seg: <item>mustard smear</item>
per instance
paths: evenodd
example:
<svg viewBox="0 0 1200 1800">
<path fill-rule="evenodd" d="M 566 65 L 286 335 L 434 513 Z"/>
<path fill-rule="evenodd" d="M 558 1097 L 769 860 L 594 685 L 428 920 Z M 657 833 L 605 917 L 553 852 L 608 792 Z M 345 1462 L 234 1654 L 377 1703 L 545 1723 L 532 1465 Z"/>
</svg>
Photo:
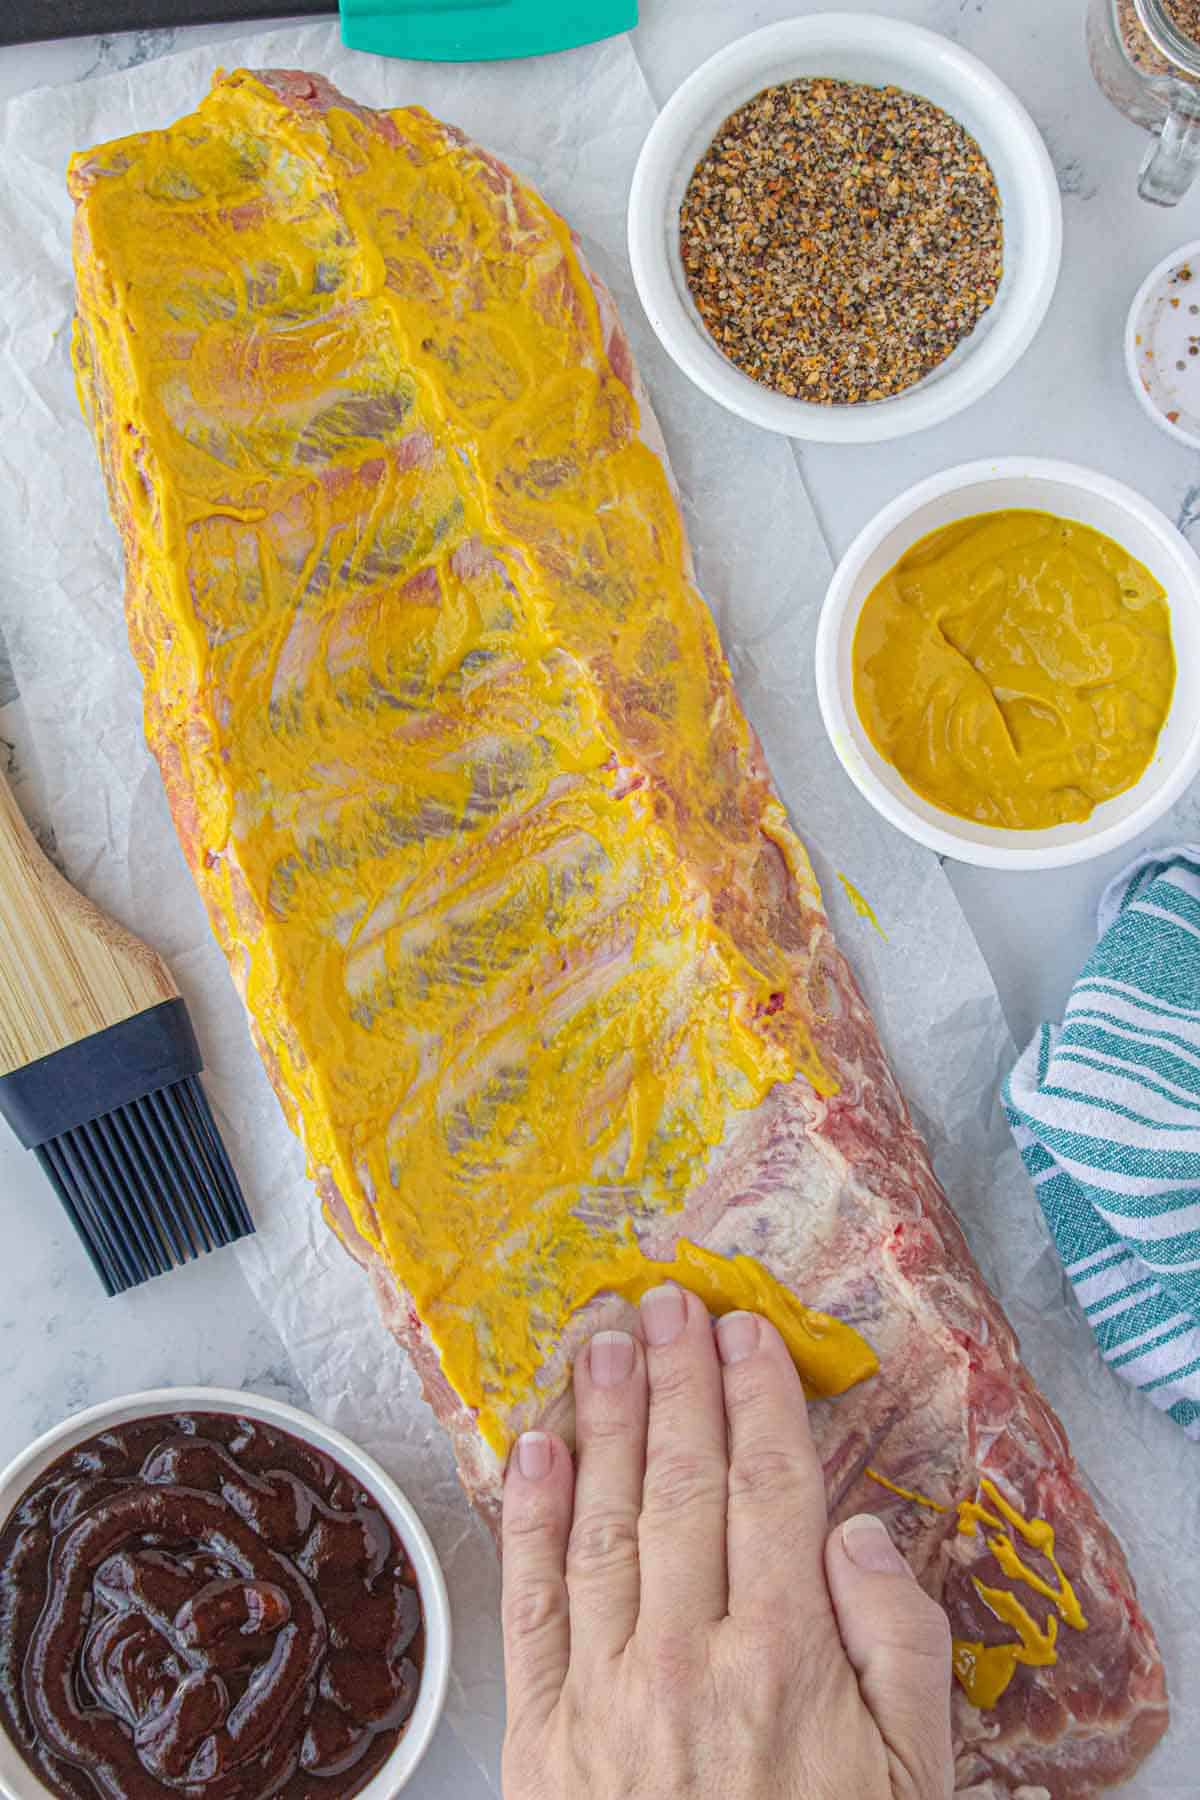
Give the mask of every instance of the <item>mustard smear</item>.
<svg viewBox="0 0 1200 1800">
<path fill-rule="evenodd" d="M 990 1646 L 978 1641 L 954 1639 L 952 1656 L 954 1673 L 971 1703 L 982 1710 L 994 1707 L 1006 1691 L 1019 1665 L 1036 1667 L 1053 1666 L 1057 1663 L 1057 1620 L 1052 1614 L 1043 1632 L 1023 1607 L 1009 1591 L 989 1589 L 976 1582 L 977 1591 L 995 1615 L 1018 1630 L 1020 1638 L 1016 1642 Z"/>
<path fill-rule="evenodd" d="M 627 1267 L 614 1260 L 603 1286 L 636 1304 L 654 1286 L 670 1279 L 698 1296 L 714 1318 L 741 1309 L 762 1315 L 777 1325 L 810 1397 L 834 1397 L 875 1374 L 879 1367 L 878 1357 L 864 1338 L 853 1328 L 831 1316 L 806 1307 L 747 1254 L 723 1257 L 681 1238 L 671 1262 L 648 1260 L 631 1244 Z"/>
<path fill-rule="evenodd" d="M 1018 1632 L 1014 1642 L 991 1646 L 969 1640 L 955 1640 L 953 1650 L 954 1670 L 970 1702 L 981 1708 L 993 1707 L 1006 1690 L 1018 1666 L 1052 1666 L 1057 1662 L 1058 1617 L 1078 1632 L 1088 1628 L 1075 1592 L 1056 1558 L 1054 1529 L 1043 1519 L 1027 1519 L 1003 1497 L 992 1481 L 983 1479 L 979 1491 L 990 1506 L 978 1501 L 959 1502 L 959 1533 L 974 1536 L 980 1524 L 994 1528 L 986 1543 L 1004 1573 L 1052 1602 L 1058 1613 L 1051 1613 L 1042 1628 L 1012 1591 L 985 1586 L 977 1577 L 971 1577 L 978 1595 L 995 1617 Z M 1029 1567 L 1018 1551 L 1015 1540 L 1018 1536 L 1045 1558 L 1056 1578 L 1054 1585 Z"/>
<path fill-rule="evenodd" d="M 880 924 L 871 906 L 845 874 L 838 870 L 838 880 L 856 914 L 868 921 L 886 942 L 888 936 Z"/>
<path fill-rule="evenodd" d="M 915 1490 L 908 1489 L 892 1481 L 868 1465 L 863 1472 L 867 1477 L 878 1485 L 900 1497 L 913 1503 L 940 1513 L 946 1513 L 947 1507 Z"/>
<path fill-rule="evenodd" d="M 854 701 L 870 740 L 917 794 L 949 813 L 997 828 L 1039 829 L 1088 818 L 1096 806 L 1134 786 L 1151 761 L 1174 692 L 1175 664 L 1165 592 L 1149 571 L 1113 540 L 1082 524 L 1041 512 L 1013 510 L 978 515 L 944 527 L 916 543 L 872 590 L 862 609 L 853 643 Z"/>
<path fill-rule="evenodd" d="M 378 115 L 284 103 L 270 85 L 243 70 L 222 80 L 190 119 L 75 157 L 78 377 L 125 537 L 130 640 L 144 675 L 146 724 L 189 860 L 334 1223 L 365 1241 L 415 1307 L 448 1380 L 502 1455 L 514 1405 L 534 1391 L 570 1315 L 596 1293 L 650 1281 L 631 1237 L 681 1212 L 737 1116 L 792 1078 L 835 1091 L 812 1038 L 806 943 L 817 883 L 766 777 L 692 574 L 679 514 L 662 461 L 642 440 L 629 362 L 561 220 L 499 164 L 417 108 Z M 679 1252 L 710 1304 L 756 1304 L 781 1325 L 814 1389 L 867 1371 L 870 1351 L 809 1315 L 752 1263 Z"/>
<path fill-rule="evenodd" d="M 991 1587 L 972 1576 L 976 1593 L 996 1618 L 1018 1632 L 1015 1640 L 995 1645 L 963 1639 L 953 1640 L 953 1671 L 970 1701 L 982 1710 L 995 1706 L 1007 1689 L 1018 1666 L 1052 1666 L 1057 1663 L 1057 1638 L 1059 1617 L 1073 1629 L 1082 1631 L 1088 1627 L 1074 1590 L 1055 1556 L 1055 1530 L 1043 1519 L 1028 1519 L 1007 1501 L 991 1481 L 984 1478 L 978 1489 L 984 1500 L 963 1500 L 957 1504 L 958 1533 L 973 1537 L 981 1524 L 994 1529 L 986 1544 L 1005 1575 L 1027 1584 L 1035 1593 L 1050 1600 L 1056 1609 L 1041 1627 L 1012 1591 Z M 868 1466 L 863 1473 L 883 1488 L 915 1504 L 943 1513 L 948 1509 L 919 1492 L 902 1487 Z M 1029 1566 L 1016 1548 L 1016 1536 L 1045 1558 L 1056 1578 L 1053 1584 Z"/>
</svg>

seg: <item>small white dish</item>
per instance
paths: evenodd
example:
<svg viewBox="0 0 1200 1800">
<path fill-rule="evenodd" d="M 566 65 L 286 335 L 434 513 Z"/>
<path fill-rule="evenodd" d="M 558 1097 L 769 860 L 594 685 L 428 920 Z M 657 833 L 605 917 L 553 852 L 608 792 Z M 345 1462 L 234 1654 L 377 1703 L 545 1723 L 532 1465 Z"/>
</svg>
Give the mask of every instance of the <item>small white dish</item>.
<svg viewBox="0 0 1200 1800">
<path fill-rule="evenodd" d="M 1061 261 L 1062 215 L 1057 179 L 1040 135 L 1021 103 L 983 63 L 940 35 L 904 22 L 866 13 L 824 13 L 791 19 L 752 33 L 710 58 L 671 96 L 647 136 L 634 174 L 628 210 L 628 242 L 636 286 L 653 329 L 680 369 L 710 397 L 759 426 L 798 438 L 835 443 L 864 443 L 898 437 L 942 422 L 980 398 L 1012 368 L 1037 333 L 1052 298 Z M 687 287 L 679 247 L 678 211 L 691 174 L 726 117 L 764 88 L 790 79 L 821 75 L 874 85 L 895 85 L 934 101 L 970 131 L 989 160 L 1000 192 L 1004 216 L 1004 276 L 996 300 L 972 333 L 945 362 L 910 390 L 884 401 L 825 407 L 785 396 L 746 376 L 719 351 L 700 319 Z"/>
<path fill-rule="evenodd" d="M 1010 458 L 958 466 L 917 484 L 881 511 L 855 539 L 836 569 L 824 601 L 816 640 L 816 685 L 822 717 L 835 752 L 854 784 L 886 821 L 935 852 L 966 863 L 1003 870 L 1039 870 L 1080 863 L 1125 844 L 1152 826 L 1200 773 L 1200 560 L 1167 517 L 1133 490 L 1094 471 L 1064 462 Z M 1177 669 L 1174 697 L 1150 766 L 1133 788 L 1096 808 L 1088 820 L 1035 831 L 1002 830 L 955 817 L 924 800 L 876 750 L 859 719 L 853 696 L 852 645 L 862 605 L 875 585 L 916 542 L 938 528 L 970 516 L 1003 509 L 1036 509 L 1079 521 L 1110 536 L 1148 567 L 1167 592 Z"/>
<path fill-rule="evenodd" d="M 1149 273 L 1132 302 L 1125 329 L 1125 363 L 1131 385 L 1146 414 L 1168 435 L 1193 448 L 1200 448 L 1200 239 L 1171 252 Z"/>
<path fill-rule="evenodd" d="M 405 1788 L 428 1748 L 443 1710 L 449 1681 L 452 1647 L 450 1610 L 443 1575 L 431 1542 L 412 1503 L 379 1465 L 349 1439 L 296 1408 L 249 1392 L 201 1387 L 147 1391 L 110 1401 L 73 1415 L 35 1441 L 0 1474 L 0 1526 L 5 1522 L 24 1493 L 57 1459 L 96 1433 L 137 1420 L 183 1412 L 210 1412 L 246 1417 L 281 1429 L 324 1452 L 349 1472 L 378 1502 L 403 1543 L 417 1578 L 424 1616 L 425 1655 L 417 1704 L 392 1756 L 360 1794 L 357 1800 L 392 1800 Z M 6 1800 L 55 1800 L 31 1770 L 0 1728 L 0 1795 Z"/>
</svg>

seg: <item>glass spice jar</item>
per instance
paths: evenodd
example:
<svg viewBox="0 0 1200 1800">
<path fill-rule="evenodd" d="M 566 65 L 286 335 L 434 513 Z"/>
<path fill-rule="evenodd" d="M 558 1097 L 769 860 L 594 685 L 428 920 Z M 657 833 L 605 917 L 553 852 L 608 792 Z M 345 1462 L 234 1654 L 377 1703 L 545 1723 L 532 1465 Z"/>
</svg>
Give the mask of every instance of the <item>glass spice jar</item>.
<svg viewBox="0 0 1200 1800">
<path fill-rule="evenodd" d="M 1139 172 L 1139 192 L 1146 201 L 1165 206 L 1177 204 L 1200 169 L 1200 0 L 1089 0 L 1087 32 L 1089 55 L 1095 77 L 1107 97 L 1127 118 L 1156 134 Z"/>
</svg>

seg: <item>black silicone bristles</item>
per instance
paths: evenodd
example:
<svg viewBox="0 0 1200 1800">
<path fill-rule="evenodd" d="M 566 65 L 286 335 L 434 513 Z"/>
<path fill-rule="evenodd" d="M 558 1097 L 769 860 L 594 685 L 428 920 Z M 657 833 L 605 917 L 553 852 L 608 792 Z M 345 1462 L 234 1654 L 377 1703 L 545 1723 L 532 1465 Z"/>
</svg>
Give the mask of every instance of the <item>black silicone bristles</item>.
<svg viewBox="0 0 1200 1800">
<path fill-rule="evenodd" d="M 0 1113 L 26 1148 L 34 1150 L 72 1221 L 109 1295 L 116 1294 L 253 1232 L 251 1220 L 198 1078 L 204 1063 L 183 998 L 174 996 L 0 1076 Z"/>
<path fill-rule="evenodd" d="M 115 1295 L 212 1250 L 251 1234 L 254 1227 L 198 1078 L 191 1076 L 138 1098 L 36 1146 L 35 1150 L 109 1295 Z"/>
</svg>

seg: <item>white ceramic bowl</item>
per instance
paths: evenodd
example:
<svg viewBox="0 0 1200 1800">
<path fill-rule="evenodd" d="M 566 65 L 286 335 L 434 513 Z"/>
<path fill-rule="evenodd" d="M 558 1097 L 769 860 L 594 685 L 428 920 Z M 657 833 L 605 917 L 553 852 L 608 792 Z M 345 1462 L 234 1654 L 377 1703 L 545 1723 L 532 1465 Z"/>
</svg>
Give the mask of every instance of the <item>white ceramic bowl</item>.
<svg viewBox="0 0 1200 1800">
<path fill-rule="evenodd" d="M 629 250 L 638 293 L 655 332 L 678 366 L 710 397 L 760 426 L 798 438 L 837 443 L 868 443 L 911 433 L 943 421 L 978 399 L 1012 368 L 1032 340 L 1050 304 L 1061 259 L 1061 204 L 1054 169 L 1036 128 L 1017 99 L 984 64 L 940 35 L 900 21 L 863 13 L 825 13 L 787 20 L 740 39 L 704 63 L 668 100 L 645 141 L 632 183 L 628 219 Z M 690 298 L 679 250 L 678 212 L 690 175 L 725 118 L 764 88 L 788 79 L 818 75 L 903 88 L 933 100 L 972 132 L 995 172 L 1004 211 L 1005 272 L 998 296 L 975 330 L 941 366 L 905 394 L 858 405 L 820 406 L 779 394 L 745 375 L 716 348 Z"/>
<path fill-rule="evenodd" d="M 1193 356 L 1191 339 L 1200 337 L 1200 298 L 1200 240 L 1195 240 L 1172 252 L 1154 267 L 1139 288 L 1127 318 L 1124 349 L 1127 374 L 1138 401 L 1155 424 L 1176 440 L 1192 448 L 1200 448 L 1200 355 Z M 1183 284 L 1174 279 L 1183 268 L 1191 271 L 1191 278 Z"/>
<path fill-rule="evenodd" d="M 0 1524 L 4 1523 L 24 1492 L 52 1463 L 97 1432 L 143 1418 L 182 1412 L 212 1412 L 252 1418 L 290 1433 L 333 1458 L 374 1496 L 402 1541 L 417 1577 L 425 1624 L 425 1659 L 416 1707 L 393 1755 L 360 1795 L 358 1800 L 392 1800 L 408 1783 L 428 1747 L 444 1707 L 451 1662 L 451 1620 L 444 1579 L 431 1542 L 413 1506 L 384 1470 L 350 1440 L 291 1406 L 247 1392 L 199 1387 L 148 1391 L 107 1402 L 70 1417 L 37 1440 L 0 1474 Z M 49 1791 L 33 1774 L 6 1735 L 0 1729 L 0 1794 L 7 1800 L 54 1800 Z"/>
<path fill-rule="evenodd" d="M 1130 488 L 1088 469 L 1062 462 L 1013 458 L 962 465 L 917 484 L 881 511 L 857 537 L 837 567 L 824 602 L 817 633 L 816 682 L 822 717 L 836 754 L 856 786 L 886 820 L 928 848 L 960 861 L 1005 870 L 1036 870 L 1078 863 L 1118 847 L 1147 830 L 1176 800 L 1200 771 L 1200 560 L 1167 517 Z M 979 513 L 1016 508 L 1046 511 L 1081 522 L 1112 537 L 1149 568 L 1167 592 L 1177 666 L 1174 698 L 1151 764 L 1135 787 L 1098 807 L 1087 821 L 1034 831 L 1001 830 L 956 818 L 920 798 L 872 745 L 858 717 L 853 698 L 852 644 L 861 608 L 872 588 L 916 541 L 944 525 Z"/>
</svg>

